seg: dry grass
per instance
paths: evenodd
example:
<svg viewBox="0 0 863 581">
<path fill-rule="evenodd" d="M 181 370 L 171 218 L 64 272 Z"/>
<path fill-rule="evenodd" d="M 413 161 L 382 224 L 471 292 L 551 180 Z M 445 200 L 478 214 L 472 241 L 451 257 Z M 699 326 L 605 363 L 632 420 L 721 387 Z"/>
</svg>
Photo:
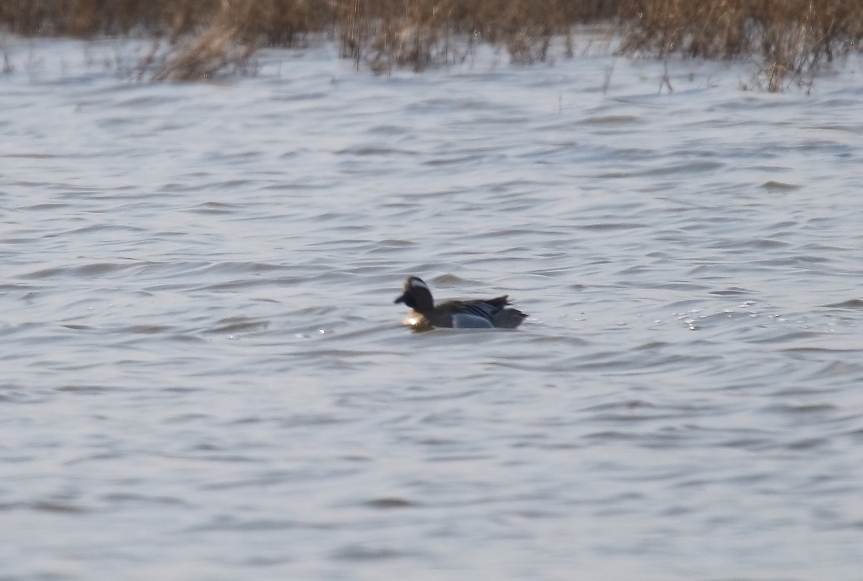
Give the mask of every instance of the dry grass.
<svg viewBox="0 0 863 581">
<path fill-rule="evenodd" d="M 146 70 L 152 80 L 191 80 L 209 78 L 217 74 L 248 70 L 251 57 L 259 46 L 296 46 L 309 35 L 333 29 L 335 9 L 329 0 L 0 0 L 0 30 L 27 36 L 69 36 L 83 38 L 102 36 L 122 36 L 151 37 L 155 39 L 153 51 L 134 68 L 139 72 Z M 159 52 L 160 42 L 163 38 L 171 48 L 166 55 Z"/>
<path fill-rule="evenodd" d="M 198 22 L 199 33 L 190 39 L 182 38 L 182 29 L 170 31 L 178 39 L 176 50 L 166 63 L 156 68 L 152 78 L 156 80 L 188 80 L 210 78 L 220 72 L 247 71 L 249 60 L 259 46 L 293 46 L 300 42 L 309 34 L 324 31 L 332 22 L 332 11 L 329 5 L 322 2 L 297 0 L 289 2 L 282 0 L 223 0 L 206 22 Z"/>
<path fill-rule="evenodd" d="M 558 36 L 569 42 L 574 24 L 615 17 L 618 3 L 614 0 L 345 0 L 339 4 L 336 16 L 343 57 L 369 61 L 375 69 L 407 65 L 419 70 L 431 64 L 443 63 L 461 58 L 474 42 L 480 41 L 505 46 L 514 61 L 525 63 L 546 59 L 552 40 Z"/>
<path fill-rule="evenodd" d="M 623 51 L 628 52 L 643 52 L 661 57 L 676 54 L 693 57 L 726 58 L 756 57 L 760 60 L 768 91 L 781 90 L 788 80 L 806 83 L 822 64 L 860 49 L 860 42 L 863 38 L 863 0 L 714 0 L 706 1 L 678 0 L 631 0 L 622 5 L 619 14 L 625 40 Z"/>
<path fill-rule="evenodd" d="M 219 8 L 220 0 L 192 0 L 188 1 L 168 0 L 1 0 L 0 5 L 0 23 L 13 33 L 25 35 L 59 35 L 79 37 L 90 37 L 96 35 L 114 35 L 127 34 L 137 29 L 149 33 L 188 33 L 195 27 L 208 20 Z"/>
<path fill-rule="evenodd" d="M 419 69 L 464 58 L 476 41 L 505 47 L 514 62 L 545 61 L 556 38 L 571 52 L 571 32 L 576 24 L 605 21 L 622 35 L 622 52 L 664 57 L 671 55 L 712 58 L 756 58 L 760 62 L 768 90 L 781 90 L 790 79 L 803 83 L 824 63 L 858 49 L 863 38 L 863 0 L 597 0 L 0 0 L 0 28 L 20 35 L 68 35 L 80 37 L 131 35 L 167 39 L 173 49 L 168 60 L 151 74 L 154 79 L 199 79 L 242 68 L 259 46 L 300 46 L 310 35 L 327 34 L 339 39 L 342 55 L 381 72 L 399 65 Z"/>
</svg>

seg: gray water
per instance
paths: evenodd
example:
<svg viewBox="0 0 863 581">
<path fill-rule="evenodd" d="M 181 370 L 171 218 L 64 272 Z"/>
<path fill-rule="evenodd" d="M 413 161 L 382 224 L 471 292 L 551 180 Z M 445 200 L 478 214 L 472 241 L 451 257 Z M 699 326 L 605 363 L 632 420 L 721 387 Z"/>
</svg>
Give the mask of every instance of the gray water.
<svg viewBox="0 0 863 581">
<path fill-rule="evenodd" d="M 863 70 L 858 62 L 821 76 L 810 92 L 793 86 L 780 95 L 754 90 L 747 64 L 669 62 L 669 92 L 663 62 L 616 59 L 606 51 L 529 67 L 511 66 L 503 55 L 485 54 L 456 67 L 377 77 L 337 58 L 332 46 L 263 54 L 258 75 L 191 84 L 139 84 L 117 73 L 115 43 L 7 42 L 14 70 L 0 81 L 0 579 L 212 580 L 257 579 L 672 580 L 863 579 Z M 415 334 L 400 325 L 407 311 L 392 302 L 408 274 L 423 276 L 439 298 L 509 296 L 530 318 L 516 331 L 437 331 Z"/>
</svg>

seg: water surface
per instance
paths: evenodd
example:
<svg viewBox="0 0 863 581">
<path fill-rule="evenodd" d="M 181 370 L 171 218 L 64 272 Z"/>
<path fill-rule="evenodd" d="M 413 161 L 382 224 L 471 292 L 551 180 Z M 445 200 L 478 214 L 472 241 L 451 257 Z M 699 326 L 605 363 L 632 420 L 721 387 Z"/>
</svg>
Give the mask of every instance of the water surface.
<svg viewBox="0 0 863 581">
<path fill-rule="evenodd" d="M 15 71 L 0 78 L 0 579 L 34 579 L 611 579 L 859 579 L 863 570 L 863 205 L 863 71 L 858 63 L 818 79 L 811 93 L 794 88 L 780 95 L 741 89 L 753 81 L 746 65 L 670 62 L 671 93 L 663 84 L 664 64 L 591 53 L 548 66 L 518 67 L 490 54 L 449 69 L 377 77 L 336 58 L 334 47 L 264 54 L 258 76 L 192 84 L 141 84 L 117 76 L 118 44 L 19 40 L 8 45 Z M 410 332 L 399 325 L 406 311 L 392 302 L 408 274 L 423 276 L 439 298 L 509 296 L 530 317 L 517 332 Z"/>
</svg>

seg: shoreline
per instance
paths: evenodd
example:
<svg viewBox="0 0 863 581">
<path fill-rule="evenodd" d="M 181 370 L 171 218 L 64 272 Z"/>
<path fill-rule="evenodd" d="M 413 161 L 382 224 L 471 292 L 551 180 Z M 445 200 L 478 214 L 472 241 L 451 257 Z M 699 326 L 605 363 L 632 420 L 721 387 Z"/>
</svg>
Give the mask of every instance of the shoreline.
<svg viewBox="0 0 863 581">
<path fill-rule="evenodd" d="M 23 0 L 6 2 L 0 10 L 0 32 L 23 37 L 128 38 L 150 41 L 151 47 L 132 68 L 142 81 L 191 81 L 250 72 L 256 52 L 267 47 L 301 48 L 324 39 L 338 43 L 340 57 L 354 61 L 355 65 L 381 75 L 401 67 L 419 71 L 465 60 L 476 45 L 488 45 L 507 53 L 512 63 L 531 64 L 574 55 L 573 38 L 583 30 L 601 31 L 617 56 L 664 59 L 674 57 L 753 61 L 766 91 L 779 92 L 793 84 L 809 87 L 824 65 L 860 51 L 863 38 L 863 4 L 844 0 L 825 0 L 816 10 L 808 3 L 791 0 L 743 0 L 735 3 L 719 0 L 692 5 L 684 0 L 568 0 L 482 0 L 473 2 L 418 0 L 353 0 L 336 4 L 319 0 L 222 0 L 164 0 L 148 3 L 137 0 L 119 0 L 108 7 L 96 0 L 83 0 L 72 4 Z M 4 51 L 4 73 L 11 67 Z"/>
</svg>

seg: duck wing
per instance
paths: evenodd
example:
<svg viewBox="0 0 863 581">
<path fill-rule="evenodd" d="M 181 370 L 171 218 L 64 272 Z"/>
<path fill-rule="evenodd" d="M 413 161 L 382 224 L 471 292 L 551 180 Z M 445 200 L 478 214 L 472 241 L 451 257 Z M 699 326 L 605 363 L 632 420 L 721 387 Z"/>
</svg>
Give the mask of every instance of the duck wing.
<svg viewBox="0 0 863 581">
<path fill-rule="evenodd" d="M 495 319 L 508 303 L 507 296 L 502 296 L 494 299 L 486 300 L 464 301 L 454 301 L 449 304 L 451 310 L 452 322 L 453 328 L 491 328 L 495 327 Z"/>
</svg>

